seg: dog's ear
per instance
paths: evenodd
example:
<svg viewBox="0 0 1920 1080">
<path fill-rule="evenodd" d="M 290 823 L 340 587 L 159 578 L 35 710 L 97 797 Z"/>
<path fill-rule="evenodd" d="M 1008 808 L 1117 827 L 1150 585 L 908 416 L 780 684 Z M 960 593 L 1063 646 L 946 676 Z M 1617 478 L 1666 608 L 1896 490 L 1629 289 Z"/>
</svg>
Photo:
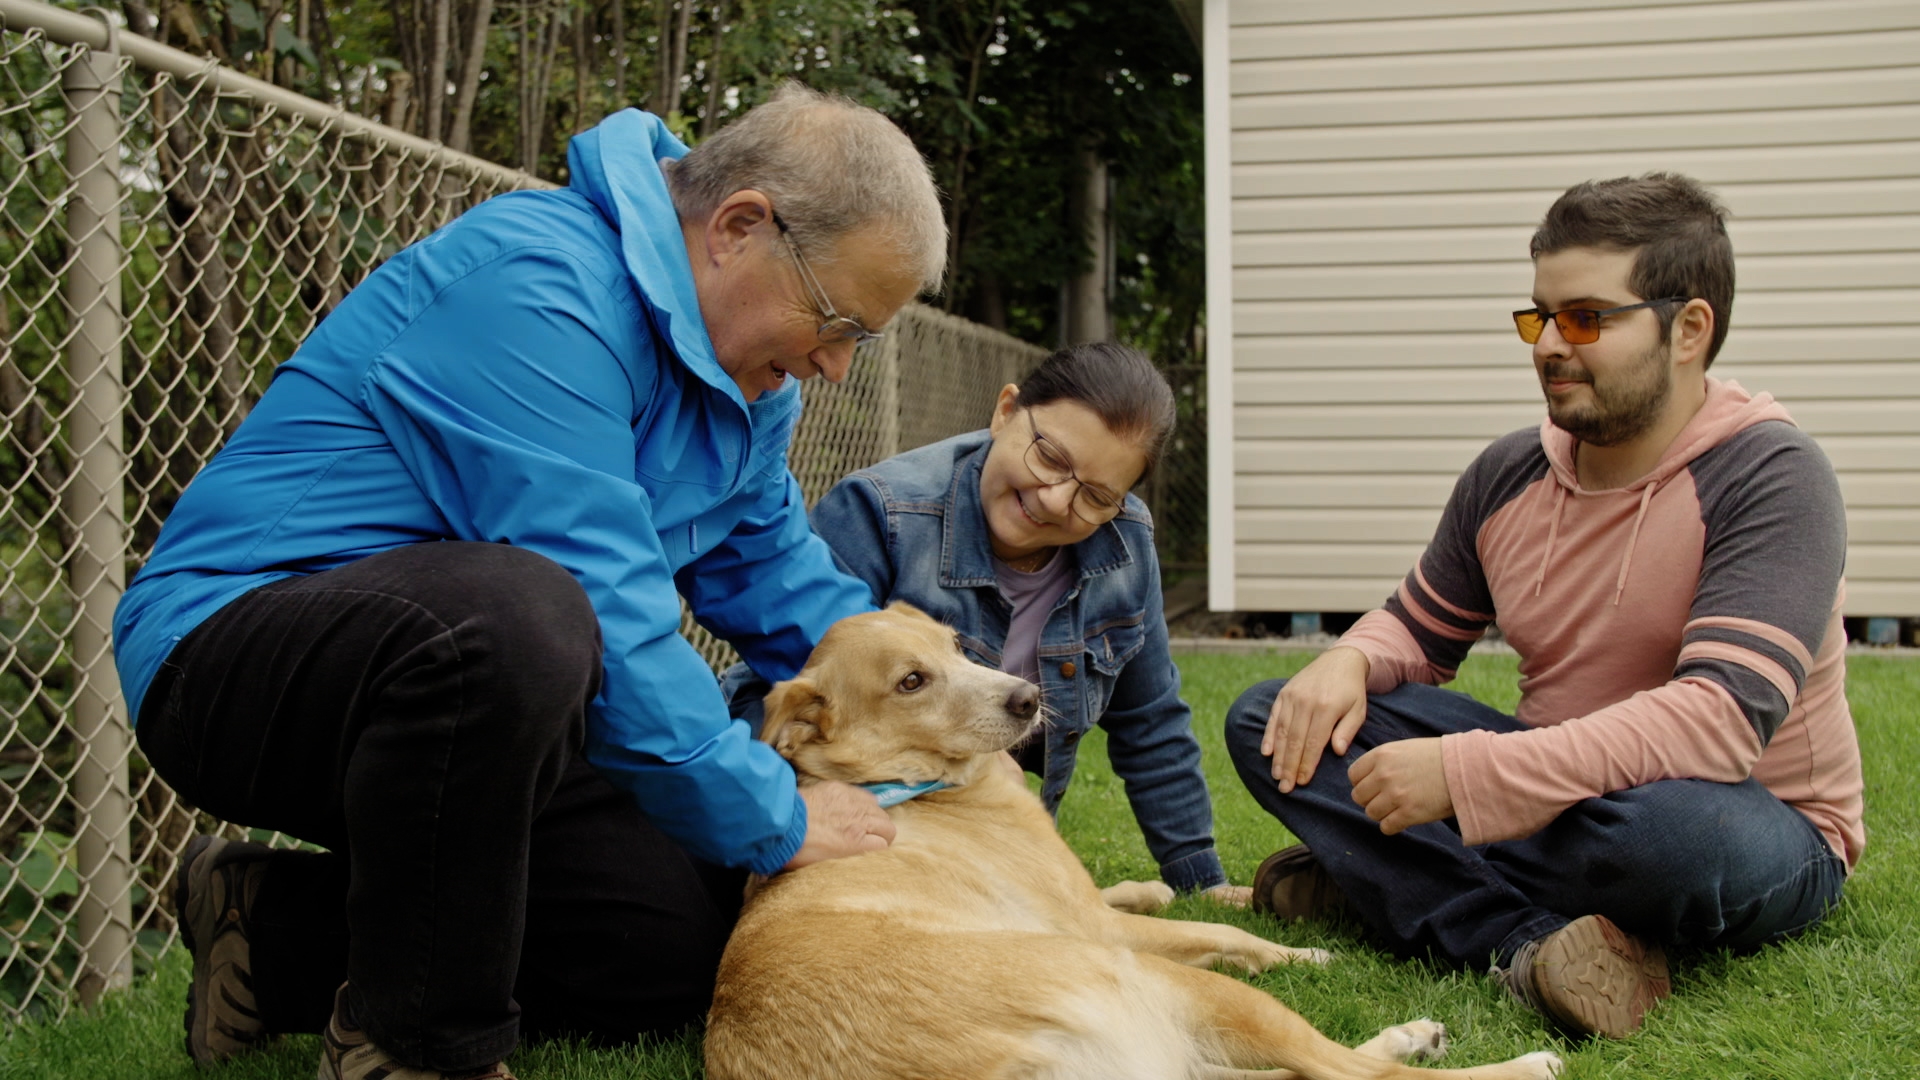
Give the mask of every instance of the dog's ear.
<svg viewBox="0 0 1920 1080">
<path fill-rule="evenodd" d="M 765 717 L 760 737 L 784 757 L 790 758 L 804 744 L 828 739 L 831 725 L 831 707 L 828 699 L 811 680 L 802 677 L 777 684 L 765 699 Z"/>
<path fill-rule="evenodd" d="M 888 604 L 886 611 L 899 613 L 920 618 L 931 618 L 920 609 L 907 601 L 895 600 Z"/>
</svg>

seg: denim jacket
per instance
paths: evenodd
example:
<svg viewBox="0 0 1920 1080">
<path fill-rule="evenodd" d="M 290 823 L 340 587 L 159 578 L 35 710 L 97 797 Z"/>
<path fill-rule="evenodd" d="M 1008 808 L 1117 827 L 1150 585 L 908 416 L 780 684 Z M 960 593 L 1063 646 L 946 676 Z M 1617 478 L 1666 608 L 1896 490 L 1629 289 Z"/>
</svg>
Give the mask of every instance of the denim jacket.
<svg viewBox="0 0 1920 1080">
<path fill-rule="evenodd" d="M 1055 721 L 1047 730 L 1041 798 L 1055 812 L 1071 779 L 1081 738 L 1096 722 L 1108 732 L 1108 752 L 1164 880 L 1178 890 L 1202 889 L 1226 882 L 1212 839 L 1211 805 L 1188 705 L 1180 698 L 1180 675 L 1170 656 L 1150 514 L 1140 500 L 1128 495 L 1120 516 L 1074 547 L 1078 575 L 1047 618 L 1038 650 L 1042 698 Z M 954 437 L 892 458 L 844 478 L 811 511 L 812 522 L 845 570 L 868 583 L 880 605 L 902 599 L 954 628 L 973 660 L 998 668 L 1012 610 L 997 588 L 989 534 L 980 499 L 980 475 L 992 438 L 985 430 Z"/>
</svg>

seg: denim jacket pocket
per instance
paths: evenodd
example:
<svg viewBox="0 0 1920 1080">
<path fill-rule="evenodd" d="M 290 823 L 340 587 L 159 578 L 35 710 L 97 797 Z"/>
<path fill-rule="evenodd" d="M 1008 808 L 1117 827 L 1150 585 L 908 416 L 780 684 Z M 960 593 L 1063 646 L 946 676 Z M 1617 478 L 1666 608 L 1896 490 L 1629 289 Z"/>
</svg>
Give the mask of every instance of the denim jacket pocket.
<svg viewBox="0 0 1920 1080">
<path fill-rule="evenodd" d="M 1093 669 L 1107 676 L 1117 676 L 1129 661 L 1140 652 L 1146 640 L 1141 616 L 1137 615 L 1129 619 L 1106 624 L 1086 635 L 1085 644 Z"/>
<path fill-rule="evenodd" d="M 957 633 L 957 638 L 963 650 L 974 663 L 993 668 L 998 669 L 1003 658 L 1000 650 L 991 647 L 984 641 L 977 637 L 963 631 Z"/>
</svg>

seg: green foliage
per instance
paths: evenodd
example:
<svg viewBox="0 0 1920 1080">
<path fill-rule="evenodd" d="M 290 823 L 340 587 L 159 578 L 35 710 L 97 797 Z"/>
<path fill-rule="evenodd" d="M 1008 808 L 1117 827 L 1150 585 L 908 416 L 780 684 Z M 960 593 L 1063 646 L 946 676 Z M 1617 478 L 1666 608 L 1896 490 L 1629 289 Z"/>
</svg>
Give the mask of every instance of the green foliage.
<svg viewBox="0 0 1920 1080">
<path fill-rule="evenodd" d="M 1193 362 L 1203 300 L 1202 137 L 1198 54 L 1167 0 L 905 0 L 690 0 L 685 66 L 677 101 L 662 98 L 660 74 L 673 60 L 673 0 L 534 0 L 495 7 L 473 111 L 471 152 L 505 165 L 524 166 L 524 133 L 538 128 L 535 172 L 564 183 L 567 139 L 613 111 L 634 105 L 662 114 L 678 135 L 693 143 L 764 99 L 788 78 L 849 96 L 889 114 L 909 132 L 932 165 L 959 232 L 946 308 L 995 320 L 1026 340 L 1051 345 L 1059 336 L 1061 282 L 1088 266 L 1089 248 L 1067 219 L 1067 194 L 1078 182 L 1076 155 L 1089 146 L 1111 165 L 1116 263 L 1112 303 L 1115 332 L 1170 365 Z M 173 31 L 172 43 L 210 53 L 324 101 L 390 120 L 394 73 L 403 70 L 414 13 L 430 12 L 436 0 L 405 6 L 361 0 L 296 5 L 278 0 L 189 0 L 197 40 Z M 408 129 L 423 133 L 420 104 L 426 80 L 415 56 Z M 457 39 L 472 0 L 451 3 Z"/>
<path fill-rule="evenodd" d="M 17 876 L 13 887 L 0 896 L 0 944 L 6 951 L 0 959 L 0 1002 L 12 1009 L 23 1009 L 29 1017 L 45 1015 L 51 1006 L 49 991 L 58 992 L 67 972 L 74 971 L 79 949 L 68 933 L 65 916 L 80 888 L 72 864 L 73 845 L 70 836 L 49 830 L 26 836 L 6 852 L 5 863 L 13 866 Z M 51 985 L 40 985 L 43 978 Z"/>
</svg>

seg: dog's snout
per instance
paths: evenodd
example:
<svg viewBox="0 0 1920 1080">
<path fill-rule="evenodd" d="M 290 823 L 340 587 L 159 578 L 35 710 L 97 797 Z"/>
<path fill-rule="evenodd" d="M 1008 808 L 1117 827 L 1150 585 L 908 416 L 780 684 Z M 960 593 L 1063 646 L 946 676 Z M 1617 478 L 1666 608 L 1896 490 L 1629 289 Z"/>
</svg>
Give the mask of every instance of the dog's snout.
<svg viewBox="0 0 1920 1080">
<path fill-rule="evenodd" d="M 1023 720 L 1029 720 L 1037 713 L 1039 702 L 1039 691 L 1037 687 L 1029 683 L 1022 682 L 1019 686 L 1012 690 L 1006 701 L 1006 708 L 1009 714 Z"/>
</svg>

